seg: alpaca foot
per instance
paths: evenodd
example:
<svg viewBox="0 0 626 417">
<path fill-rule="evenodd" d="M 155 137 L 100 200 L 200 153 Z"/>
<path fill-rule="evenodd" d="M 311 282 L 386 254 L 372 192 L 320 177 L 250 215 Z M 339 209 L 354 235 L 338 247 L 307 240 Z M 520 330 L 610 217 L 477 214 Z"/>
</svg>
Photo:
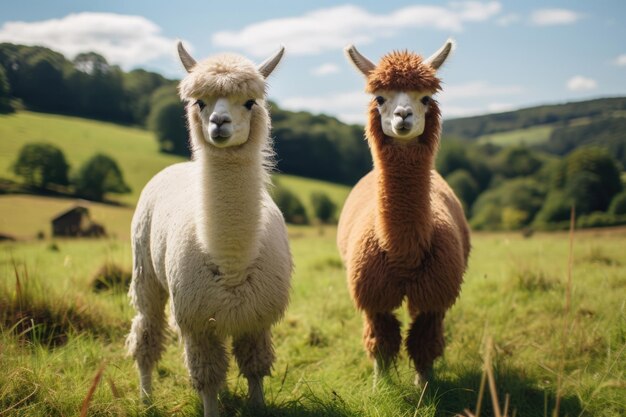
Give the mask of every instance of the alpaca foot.
<svg viewBox="0 0 626 417">
<path fill-rule="evenodd" d="M 391 366 L 390 366 L 392 362 L 389 360 L 385 360 L 378 357 L 374 362 L 374 374 L 373 389 L 376 390 L 379 385 L 384 381 L 389 383 L 390 377 L 390 370 Z"/>
<path fill-rule="evenodd" d="M 415 386 L 420 389 L 424 389 L 427 383 L 432 380 L 433 376 L 433 372 L 432 368 L 431 368 L 424 371 L 417 371 L 416 374 L 414 382 Z"/>
<path fill-rule="evenodd" d="M 264 396 L 263 391 L 263 381 L 261 377 L 253 377 L 248 379 L 248 389 L 249 387 L 248 401 L 249 405 L 255 408 L 261 408 L 265 406 Z"/>
<path fill-rule="evenodd" d="M 205 417 L 219 417 L 219 412 L 217 394 L 216 392 L 206 391 L 202 391 L 201 395 L 203 402 L 203 406 L 204 410 L 203 415 Z"/>
</svg>

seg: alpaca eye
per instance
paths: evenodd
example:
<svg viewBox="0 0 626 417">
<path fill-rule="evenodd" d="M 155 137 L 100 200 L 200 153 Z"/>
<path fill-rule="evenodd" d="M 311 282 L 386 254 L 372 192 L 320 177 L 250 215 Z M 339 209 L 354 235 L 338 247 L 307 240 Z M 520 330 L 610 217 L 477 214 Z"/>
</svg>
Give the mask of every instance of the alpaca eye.
<svg viewBox="0 0 626 417">
<path fill-rule="evenodd" d="M 254 104 L 256 104 L 255 100 L 253 99 L 249 100 L 243 105 L 249 110 L 251 110 Z"/>
<path fill-rule="evenodd" d="M 201 112 L 206 106 L 206 104 L 201 100 L 197 100 L 195 104 L 197 104 Z"/>
<path fill-rule="evenodd" d="M 428 105 L 430 102 L 431 98 L 429 96 L 425 96 L 421 99 L 421 103 L 425 105 Z"/>
<path fill-rule="evenodd" d="M 382 106 L 385 102 L 386 101 L 384 97 L 380 96 L 376 96 L 378 97 L 375 97 L 375 99 L 378 104 Z"/>
</svg>

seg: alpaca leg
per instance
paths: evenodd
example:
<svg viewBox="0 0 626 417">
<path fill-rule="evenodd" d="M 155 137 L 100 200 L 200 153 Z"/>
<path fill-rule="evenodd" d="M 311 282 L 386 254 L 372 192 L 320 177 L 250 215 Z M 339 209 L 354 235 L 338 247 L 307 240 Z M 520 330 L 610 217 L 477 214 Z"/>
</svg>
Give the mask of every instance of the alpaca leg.
<svg viewBox="0 0 626 417">
<path fill-rule="evenodd" d="M 414 318 L 406 340 L 406 345 L 408 353 L 415 366 L 416 374 L 415 384 L 419 386 L 423 385 L 432 375 L 432 369 L 434 360 L 443 354 L 445 344 L 443 332 L 443 321 L 445 313 L 439 312 L 423 312 L 416 315 Z"/>
<path fill-rule="evenodd" d="M 219 417 L 218 402 L 218 392 L 225 379 L 228 366 L 226 351 L 223 341 L 214 335 L 210 334 L 194 335 L 187 335 L 183 334 L 185 349 L 185 357 L 186 363 L 190 376 L 192 385 L 200 394 L 203 400 L 204 412 L 204 417 Z"/>
<path fill-rule="evenodd" d="M 126 341 L 126 346 L 129 353 L 137 362 L 140 380 L 140 396 L 144 402 L 148 402 L 152 391 L 152 371 L 156 363 L 160 358 L 164 348 L 165 329 L 166 325 L 165 314 L 165 305 L 168 297 L 167 292 L 163 289 L 154 276 L 136 274 L 133 278 L 129 292 L 132 303 L 137 311 L 137 314 L 133 320 L 130 332 Z"/>
<path fill-rule="evenodd" d="M 263 381 L 264 376 L 270 375 L 272 365 L 275 359 L 270 330 L 268 329 L 258 333 L 241 335 L 233 340 L 233 351 L 241 373 L 245 376 L 248 382 L 249 392 L 249 401 L 251 405 L 258 407 L 264 406 Z"/>
<path fill-rule="evenodd" d="M 366 313 L 364 317 L 364 326 L 363 339 L 365 348 L 370 358 L 374 360 L 374 384 L 376 385 L 379 379 L 387 376 L 391 366 L 400 349 L 401 342 L 400 323 L 393 313 L 387 312 L 385 313 Z"/>
</svg>

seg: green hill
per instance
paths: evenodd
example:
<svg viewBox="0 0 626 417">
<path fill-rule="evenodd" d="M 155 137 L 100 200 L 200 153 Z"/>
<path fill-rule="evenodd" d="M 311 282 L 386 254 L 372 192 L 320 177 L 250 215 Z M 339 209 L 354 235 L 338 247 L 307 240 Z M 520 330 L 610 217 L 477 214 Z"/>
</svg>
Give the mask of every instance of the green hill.
<svg viewBox="0 0 626 417">
<path fill-rule="evenodd" d="M 626 96 L 616 98 L 608 98 L 554 105 L 547 105 L 494 114 L 455 119 L 444 122 L 444 135 L 481 144 L 491 144 L 499 146 L 527 145 L 552 154 L 563 156 L 579 146 L 598 146 L 607 148 L 616 159 L 626 166 Z"/>
<path fill-rule="evenodd" d="M 444 131 L 446 135 L 469 140 L 504 132 L 518 131 L 539 126 L 550 126 L 554 127 L 584 125 L 594 120 L 618 117 L 626 117 L 626 97 L 618 97 L 614 98 L 606 98 L 552 105 L 545 105 L 506 112 L 448 120 L 444 122 Z"/>
<path fill-rule="evenodd" d="M 73 172 L 94 153 L 99 152 L 109 154 L 118 162 L 123 171 L 126 181 L 133 190 L 130 194 L 108 197 L 127 206 L 134 206 L 143 187 L 152 176 L 165 167 L 186 160 L 182 157 L 160 153 L 153 133 L 146 130 L 118 125 L 111 123 L 65 116 L 27 112 L 19 112 L 7 115 L 0 115 L 0 178 L 16 181 L 21 180 L 11 172 L 11 167 L 22 145 L 32 142 L 49 142 L 61 148 L 65 154 Z M 0 231 L 21 236 L 32 236 L 39 230 L 48 231 L 48 227 L 42 219 L 46 219 L 73 204 L 73 200 L 44 197 L 23 198 L 15 200 L 16 196 L 0 196 L 0 220 Z M 308 212 L 312 213 L 310 195 L 313 191 L 324 191 L 340 208 L 349 191 L 349 187 L 316 180 L 277 174 L 278 182 L 298 195 Z M 95 204 L 97 220 L 113 224 L 114 231 L 119 235 L 124 235 L 133 209 L 122 210 L 117 207 Z M 34 216 L 39 220 L 28 221 L 33 215 L 31 207 L 36 207 Z"/>
</svg>

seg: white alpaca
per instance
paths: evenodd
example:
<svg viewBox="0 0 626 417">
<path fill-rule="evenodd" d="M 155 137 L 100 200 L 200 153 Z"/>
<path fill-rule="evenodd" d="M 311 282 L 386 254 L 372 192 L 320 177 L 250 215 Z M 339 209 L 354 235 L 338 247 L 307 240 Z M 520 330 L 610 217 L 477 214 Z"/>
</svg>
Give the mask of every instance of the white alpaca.
<svg viewBox="0 0 626 417">
<path fill-rule="evenodd" d="M 227 372 L 226 337 L 232 336 L 234 354 L 241 372 L 248 379 L 250 403 L 255 406 L 264 405 L 262 378 L 269 373 L 275 357 L 269 328 L 282 317 L 288 303 L 292 263 L 283 216 L 268 194 L 269 174 L 272 153 L 269 132 L 270 121 L 265 102 L 265 78 L 271 73 L 282 57 L 282 49 L 258 67 L 243 57 L 230 54 L 219 55 L 198 63 L 178 43 L 179 56 L 189 74 L 179 84 L 180 97 L 185 101 L 193 152 L 193 161 L 170 166 L 156 175 L 143 190 L 132 221 L 133 278 L 129 295 L 137 311 L 127 342 L 129 353 L 136 359 L 139 370 L 141 396 L 145 401 L 151 395 L 151 373 L 164 348 L 165 305 L 169 296 L 173 320 L 179 329 L 184 346 L 186 363 L 193 385 L 202 397 L 205 416 L 218 416 L 217 394 Z"/>
</svg>

